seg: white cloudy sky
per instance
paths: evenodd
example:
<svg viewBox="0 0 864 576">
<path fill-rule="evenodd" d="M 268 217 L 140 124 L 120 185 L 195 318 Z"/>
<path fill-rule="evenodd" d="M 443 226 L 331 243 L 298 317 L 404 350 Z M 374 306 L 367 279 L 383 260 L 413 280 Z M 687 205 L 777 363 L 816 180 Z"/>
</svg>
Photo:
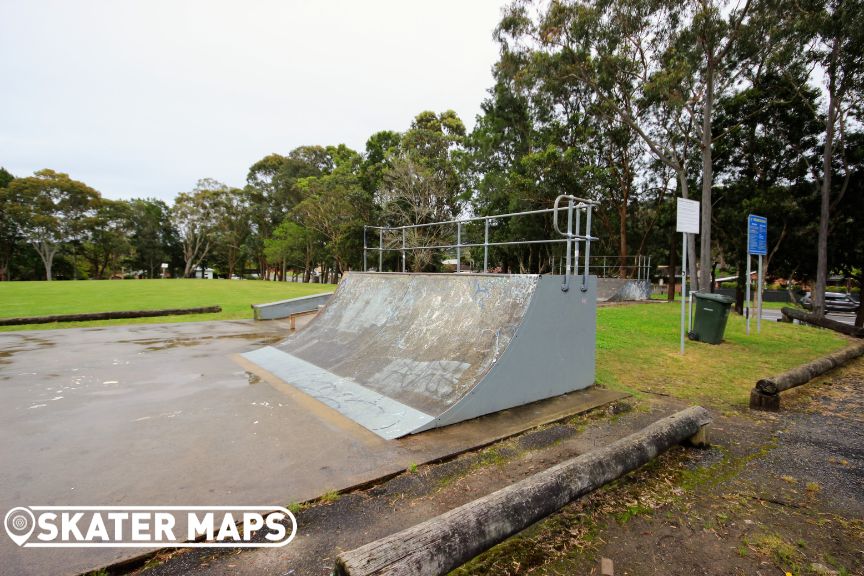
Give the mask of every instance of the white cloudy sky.
<svg viewBox="0 0 864 576">
<path fill-rule="evenodd" d="M 232 185 L 243 185 L 249 165 L 270 152 L 284 153 L 301 144 L 344 144 L 361 151 L 369 135 L 381 129 L 404 130 L 418 111 L 455 109 L 470 128 L 492 80 L 490 70 L 498 55 L 492 36 L 504 0 L 339 0 L 0 0 L 0 164 L 19 177 L 48 166 L 89 184 L 110 198 L 157 197 L 170 200 L 177 192 L 191 189 L 198 178 L 212 177 Z"/>
</svg>

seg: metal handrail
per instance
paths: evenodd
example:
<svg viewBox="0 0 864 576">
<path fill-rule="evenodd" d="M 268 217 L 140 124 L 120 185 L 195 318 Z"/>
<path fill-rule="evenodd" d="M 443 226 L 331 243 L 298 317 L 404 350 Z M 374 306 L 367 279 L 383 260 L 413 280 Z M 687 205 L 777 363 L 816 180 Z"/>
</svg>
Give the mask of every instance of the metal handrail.
<svg viewBox="0 0 864 576">
<path fill-rule="evenodd" d="M 580 252 L 579 241 L 585 244 L 582 290 L 587 291 L 587 278 L 589 270 L 590 243 L 600 239 L 591 235 L 591 211 L 599 202 L 570 195 L 560 195 L 556 200 L 553 208 L 492 215 L 461 218 L 437 222 L 396 226 L 363 225 L 363 268 L 368 271 L 367 254 L 368 250 L 378 250 L 378 271 L 383 269 L 383 252 L 398 251 L 402 254 L 402 272 L 406 271 L 406 254 L 408 250 L 418 249 L 456 249 L 457 262 L 456 266 L 457 272 L 461 271 L 461 249 L 484 246 L 484 273 L 488 271 L 488 251 L 490 246 L 508 246 L 566 242 L 567 246 L 566 254 L 567 262 L 564 284 L 561 289 L 566 291 L 569 287 L 569 277 L 573 272 L 578 273 Z M 561 239 L 525 240 L 489 242 L 489 225 L 490 221 L 513 217 L 545 214 L 554 213 L 553 224 L 554 230 L 565 238 Z M 456 243 L 413 247 L 408 247 L 406 231 L 410 229 L 438 226 L 456 224 Z M 462 242 L 462 225 L 466 223 L 484 221 L 484 242 Z M 560 230 L 557 219 L 561 199 L 568 199 L 568 229 L 566 233 Z M 384 247 L 384 231 L 391 232 L 401 231 L 402 241 L 400 247 Z M 379 230 L 378 247 L 368 247 L 367 230 Z M 581 214 L 586 211 L 585 232 L 581 233 Z M 575 245 L 575 267 L 572 260 L 573 245 Z M 575 210 L 576 231 L 573 230 L 573 220 Z"/>
<path fill-rule="evenodd" d="M 553 226 L 556 232 L 565 237 L 567 243 L 566 250 L 566 271 L 561 288 L 565 292 L 569 290 L 569 281 L 571 273 L 571 241 L 580 236 L 581 223 L 579 216 L 584 209 L 586 216 L 586 236 L 590 235 L 592 209 L 597 203 L 576 197 L 572 195 L 559 195 L 555 200 L 553 209 L 554 213 L 553 220 Z M 586 241 L 581 291 L 588 291 L 587 283 L 589 270 L 590 246 L 590 241 Z M 561 199 L 566 199 L 568 203 L 567 208 L 567 231 L 563 233 L 558 225 L 558 216 Z M 573 223 L 574 207 L 576 211 L 576 233 L 573 232 Z M 578 274 L 578 266 L 579 256 L 577 243 L 576 250 L 576 271 Z"/>
<path fill-rule="evenodd" d="M 434 226 L 448 224 L 452 224 L 493 219 L 499 219 L 518 216 L 542 214 L 555 212 L 554 208 L 526 211 L 484 216 L 469 217 L 429 223 L 413 224 L 398 226 L 385 226 L 365 225 L 364 227 L 370 229 L 398 230 L 410 228 L 417 228 Z M 601 204 L 596 201 L 573 197 L 577 201 L 595 206 Z"/>
</svg>

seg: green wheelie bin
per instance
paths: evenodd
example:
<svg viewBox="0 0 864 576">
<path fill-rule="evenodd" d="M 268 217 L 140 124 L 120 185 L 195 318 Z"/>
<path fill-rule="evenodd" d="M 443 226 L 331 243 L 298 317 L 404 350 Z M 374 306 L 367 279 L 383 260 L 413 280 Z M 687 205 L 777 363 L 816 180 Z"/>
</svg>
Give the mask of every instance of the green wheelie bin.
<svg viewBox="0 0 864 576">
<path fill-rule="evenodd" d="M 722 342 L 728 318 L 734 299 L 718 294 L 693 292 L 695 315 L 692 331 L 688 333 L 689 339 L 717 345 Z"/>
</svg>

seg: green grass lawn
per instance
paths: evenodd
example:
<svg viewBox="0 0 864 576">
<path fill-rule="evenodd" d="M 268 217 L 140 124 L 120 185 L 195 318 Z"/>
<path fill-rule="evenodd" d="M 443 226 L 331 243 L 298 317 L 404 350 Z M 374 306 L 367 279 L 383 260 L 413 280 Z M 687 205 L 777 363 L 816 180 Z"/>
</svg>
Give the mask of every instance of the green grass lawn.
<svg viewBox="0 0 864 576">
<path fill-rule="evenodd" d="M 598 309 L 597 382 L 609 388 L 624 391 L 639 396 L 644 392 L 661 393 L 722 408 L 747 406 L 749 394 L 757 379 L 784 371 L 847 345 L 849 340 L 831 331 L 794 324 L 763 321 L 761 334 L 756 334 L 755 323 L 751 325 L 751 335 L 746 337 L 744 317 L 730 314 L 724 342 L 718 346 L 686 340 L 685 356 L 680 356 L 680 304 L 638 304 Z"/>
<path fill-rule="evenodd" d="M 218 305 L 222 307 L 222 313 L 86 322 L 58 323 L 35 325 L 0 327 L 1 331 L 63 328 L 140 323 L 180 322 L 252 318 L 251 305 L 335 290 L 335 285 L 310 284 L 243 280 L 215 280 L 167 279 L 163 280 L 68 281 L 38 282 L 0 282 L 0 317 L 41 316 L 47 315 L 113 311 L 200 307 Z"/>
</svg>

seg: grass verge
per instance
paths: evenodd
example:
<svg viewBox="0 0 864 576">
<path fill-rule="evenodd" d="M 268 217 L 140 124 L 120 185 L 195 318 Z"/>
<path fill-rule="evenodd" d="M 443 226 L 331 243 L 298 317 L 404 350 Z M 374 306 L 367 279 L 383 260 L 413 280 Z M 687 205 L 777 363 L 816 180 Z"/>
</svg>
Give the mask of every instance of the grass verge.
<svg viewBox="0 0 864 576">
<path fill-rule="evenodd" d="M 292 283 L 245 280 L 215 280 L 171 279 L 164 280 L 68 281 L 38 282 L 0 282 L 0 317 L 15 317 L 114 311 L 197 307 L 217 305 L 222 307 L 222 313 L 147 318 L 0 327 L 0 331 L 67 328 L 142 323 L 187 322 L 209 320 L 252 319 L 251 304 L 261 303 L 309 295 L 334 290 L 334 285 Z"/>
<path fill-rule="evenodd" d="M 658 393 L 723 408 L 747 406 L 750 391 L 758 378 L 779 373 L 845 346 L 848 342 L 845 338 L 831 331 L 800 325 L 763 321 L 761 334 L 756 334 L 754 325 L 749 336 L 745 335 L 745 319 L 734 314 L 730 315 L 723 344 L 716 345 L 687 341 L 684 357 L 680 355 L 679 325 L 680 306 L 659 304 L 599 308 L 597 324 L 597 382 L 611 389 L 625 391 L 640 397 L 644 393 Z"/>
</svg>

